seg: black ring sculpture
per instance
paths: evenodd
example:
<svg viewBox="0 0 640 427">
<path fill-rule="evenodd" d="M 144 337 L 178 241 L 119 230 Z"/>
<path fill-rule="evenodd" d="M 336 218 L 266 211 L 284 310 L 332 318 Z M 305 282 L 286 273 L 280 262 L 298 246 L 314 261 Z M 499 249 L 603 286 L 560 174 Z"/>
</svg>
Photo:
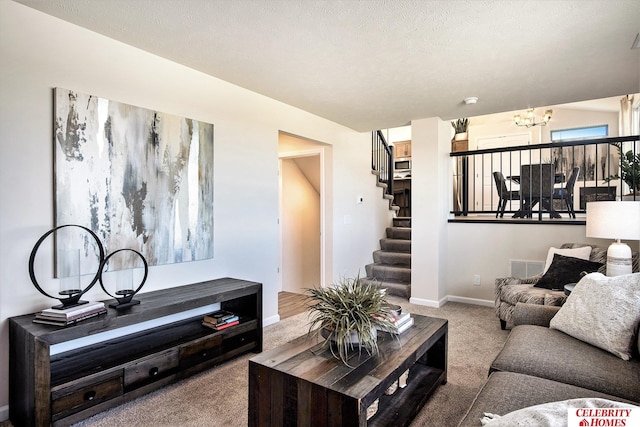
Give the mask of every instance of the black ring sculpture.
<svg viewBox="0 0 640 427">
<path fill-rule="evenodd" d="M 131 300 L 135 294 L 139 292 L 145 283 L 148 275 L 148 265 L 144 256 L 136 250 L 123 248 L 125 249 L 120 249 L 113 252 L 106 257 L 101 264 L 99 270 L 98 279 L 102 288 L 106 294 L 115 299 L 118 303 L 109 304 L 109 307 L 115 308 L 119 310 L 122 309 L 127 308 L 140 303 L 138 300 Z M 102 276 L 104 268 L 111 257 L 116 254 L 123 251 L 130 251 L 138 255 L 144 264 L 144 276 L 138 288 L 131 292 L 125 294 L 121 297 L 115 296 L 109 293 L 103 283 Z"/>
<path fill-rule="evenodd" d="M 34 263 L 37 252 L 40 246 L 47 237 L 58 230 L 67 227 L 77 227 L 82 229 L 89 233 L 94 239 L 99 250 L 99 263 L 101 267 L 104 261 L 104 249 L 97 235 L 91 230 L 83 226 L 72 224 L 66 224 L 54 228 L 42 235 L 33 248 L 29 260 L 29 274 L 32 282 L 39 292 L 48 297 L 59 300 L 62 304 L 54 307 L 60 309 L 67 308 L 86 303 L 86 301 L 80 301 L 80 297 L 95 285 L 99 278 L 101 269 L 99 269 L 88 286 L 87 286 L 79 292 L 71 294 L 66 298 L 60 298 L 50 295 L 39 286 L 34 270 Z"/>
</svg>

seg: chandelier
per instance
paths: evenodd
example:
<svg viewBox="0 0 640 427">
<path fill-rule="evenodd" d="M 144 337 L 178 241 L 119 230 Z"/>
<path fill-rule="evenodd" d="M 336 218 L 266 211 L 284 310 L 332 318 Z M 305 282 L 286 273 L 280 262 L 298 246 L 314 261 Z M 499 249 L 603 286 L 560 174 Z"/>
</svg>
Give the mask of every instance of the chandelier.
<svg viewBox="0 0 640 427">
<path fill-rule="evenodd" d="M 528 128 L 534 126 L 545 126 L 551 120 L 552 114 L 552 110 L 546 110 L 540 122 L 536 122 L 536 120 L 533 108 L 527 110 L 524 116 L 520 114 L 516 114 L 514 117 L 514 121 L 517 126 L 525 126 Z"/>
</svg>

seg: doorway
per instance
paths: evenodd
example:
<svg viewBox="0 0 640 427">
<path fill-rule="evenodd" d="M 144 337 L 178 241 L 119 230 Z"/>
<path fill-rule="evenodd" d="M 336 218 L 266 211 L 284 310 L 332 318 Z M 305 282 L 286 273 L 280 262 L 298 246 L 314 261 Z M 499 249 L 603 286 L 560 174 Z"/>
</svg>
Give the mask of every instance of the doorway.
<svg viewBox="0 0 640 427">
<path fill-rule="evenodd" d="M 326 207 L 325 198 L 325 144 L 286 134 L 281 132 L 279 140 L 280 178 L 280 292 L 303 294 L 307 288 L 319 287 L 324 285 L 326 274 L 326 252 L 325 211 Z"/>
</svg>

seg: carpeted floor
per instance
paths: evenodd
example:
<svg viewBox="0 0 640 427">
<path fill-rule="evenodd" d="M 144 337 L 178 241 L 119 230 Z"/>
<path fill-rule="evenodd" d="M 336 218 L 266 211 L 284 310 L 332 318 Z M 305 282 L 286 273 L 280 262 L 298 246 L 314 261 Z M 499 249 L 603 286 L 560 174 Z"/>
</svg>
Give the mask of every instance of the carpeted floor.
<svg viewBox="0 0 640 427">
<path fill-rule="evenodd" d="M 75 425 L 77 427 L 112 427 L 116 426 L 145 427 L 183 426 L 232 427 L 247 426 L 248 361 L 254 354 L 248 354 L 225 364 L 164 388 L 95 416 Z M 404 310 L 414 313 L 449 319 L 448 384 L 439 387 L 410 426 L 457 426 L 487 376 L 489 366 L 505 342 L 508 332 L 500 330 L 499 323 L 492 308 L 458 303 L 449 303 L 438 309 L 410 304 L 405 300 L 389 296 L 390 302 L 400 304 Z M 276 347 L 307 332 L 306 312 L 264 328 L 264 350 Z"/>
</svg>

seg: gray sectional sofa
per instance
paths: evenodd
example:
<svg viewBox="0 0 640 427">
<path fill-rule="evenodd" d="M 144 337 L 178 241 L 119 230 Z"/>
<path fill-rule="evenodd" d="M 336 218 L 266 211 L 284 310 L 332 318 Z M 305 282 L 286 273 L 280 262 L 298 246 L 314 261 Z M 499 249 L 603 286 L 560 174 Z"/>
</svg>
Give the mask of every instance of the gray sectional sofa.
<svg viewBox="0 0 640 427">
<path fill-rule="evenodd" d="M 510 329 L 513 325 L 512 318 L 516 303 L 525 303 L 549 306 L 562 306 L 567 298 L 563 290 L 552 290 L 535 286 L 544 274 L 541 273 L 527 278 L 505 277 L 495 279 L 495 305 L 496 315 L 500 319 L 501 329 Z M 581 243 L 564 243 L 558 248 L 562 250 L 574 250 L 588 246 L 592 248 L 588 260 L 602 264 L 601 273 L 606 273 L 607 252 L 608 247 Z M 632 270 L 640 273 L 640 252 L 633 250 L 632 255 Z M 558 286 L 562 288 L 563 283 Z"/>
<path fill-rule="evenodd" d="M 640 349 L 635 347 L 631 360 L 625 360 L 613 354 L 557 330 L 548 327 L 553 317 L 561 307 L 517 303 L 513 313 L 513 328 L 503 348 L 490 367 L 490 375 L 458 427 L 481 426 L 481 419 L 486 412 L 502 415 L 531 406 L 577 398 L 601 398 L 640 406 Z M 633 342 L 640 348 L 637 330 Z"/>
</svg>

